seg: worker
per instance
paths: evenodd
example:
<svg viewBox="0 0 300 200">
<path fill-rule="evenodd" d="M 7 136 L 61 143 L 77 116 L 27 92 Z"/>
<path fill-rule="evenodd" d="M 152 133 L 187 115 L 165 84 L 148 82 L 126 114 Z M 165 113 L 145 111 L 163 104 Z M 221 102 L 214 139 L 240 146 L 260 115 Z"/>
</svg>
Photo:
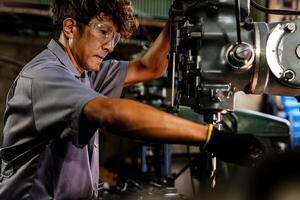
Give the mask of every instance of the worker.
<svg viewBox="0 0 300 200">
<path fill-rule="evenodd" d="M 137 83 L 161 77 L 165 72 L 168 65 L 167 57 L 169 49 L 169 20 L 160 34 L 144 56 L 139 60 L 130 61 L 104 60 L 108 53 L 112 52 L 114 48 L 122 38 L 127 38 L 137 30 L 137 20 L 134 16 L 132 2 L 125 0 L 53 0 L 52 4 L 53 22 L 56 32 L 46 48 L 22 69 L 8 92 L 4 120 L 4 140 L 1 152 L 2 164 L 0 182 L 0 199 L 21 200 L 39 200 L 46 199 L 65 200 L 98 198 L 99 182 L 99 151 L 98 138 L 104 130 L 109 133 L 145 141 L 174 143 L 200 146 L 204 149 L 213 152 L 221 159 L 236 162 L 252 162 L 263 150 L 263 146 L 253 135 L 237 135 L 219 131 L 211 125 L 203 125 L 192 122 L 155 109 L 149 106 L 131 100 L 119 99 L 122 89 Z"/>
</svg>

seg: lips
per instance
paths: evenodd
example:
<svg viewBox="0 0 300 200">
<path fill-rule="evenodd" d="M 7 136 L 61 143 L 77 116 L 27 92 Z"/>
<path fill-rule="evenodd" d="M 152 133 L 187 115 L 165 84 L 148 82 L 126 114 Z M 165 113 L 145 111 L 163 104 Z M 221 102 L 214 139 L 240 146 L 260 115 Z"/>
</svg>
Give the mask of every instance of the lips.
<svg viewBox="0 0 300 200">
<path fill-rule="evenodd" d="M 104 57 L 99 55 L 95 55 L 95 57 L 96 57 L 103 60 L 104 58 Z"/>
</svg>

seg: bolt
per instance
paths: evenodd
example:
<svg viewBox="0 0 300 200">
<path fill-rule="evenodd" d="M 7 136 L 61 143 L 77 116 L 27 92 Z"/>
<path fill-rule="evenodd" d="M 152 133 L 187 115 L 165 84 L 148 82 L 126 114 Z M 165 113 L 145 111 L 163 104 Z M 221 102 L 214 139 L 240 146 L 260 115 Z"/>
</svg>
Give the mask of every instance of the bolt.
<svg viewBox="0 0 300 200">
<path fill-rule="evenodd" d="M 236 52 L 236 56 L 240 59 L 242 59 L 246 60 L 250 58 L 251 56 L 251 51 L 248 45 L 247 45 L 241 44 L 243 45 L 239 45 L 237 48 L 235 54 Z"/>
<path fill-rule="evenodd" d="M 296 28 L 296 24 L 294 23 L 288 23 L 285 27 L 286 30 L 292 32 L 294 32 Z"/>
<path fill-rule="evenodd" d="M 291 70 L 286 70 L 283 75 L 284 76 L 284 80 L 285 79 L 288 81 L 290 81 L 294 79 L 295 77 L 295 75 L 293 71 Z"/>
<path fill-rule="evenodd" d="M 253 28 L 253 19 L 250 17 L 245 17 L 244 22 L 244 28 L 247 30 L 252 30 Z"/>
<path fill-rule="evenodd" d="M 225 97 L 222 91 L 217 89 L 217 90 L 214 91 L 213 94 L 212 100 L 216 102 L 220 102 L 224 100 Z"/>
</svg>

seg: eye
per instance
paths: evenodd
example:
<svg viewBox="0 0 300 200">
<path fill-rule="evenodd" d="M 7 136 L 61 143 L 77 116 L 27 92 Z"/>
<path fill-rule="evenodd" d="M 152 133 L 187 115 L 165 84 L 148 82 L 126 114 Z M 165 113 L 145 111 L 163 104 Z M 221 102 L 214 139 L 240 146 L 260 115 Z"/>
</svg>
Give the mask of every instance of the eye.
<svg viewBox="0 0 300 200">
<path fill-rule="evenodd" d="M 108 30 L 103 29 L 99 28 L 98 30 L 101 34 L 106 35 L 108 34 Z"/>
</svg>

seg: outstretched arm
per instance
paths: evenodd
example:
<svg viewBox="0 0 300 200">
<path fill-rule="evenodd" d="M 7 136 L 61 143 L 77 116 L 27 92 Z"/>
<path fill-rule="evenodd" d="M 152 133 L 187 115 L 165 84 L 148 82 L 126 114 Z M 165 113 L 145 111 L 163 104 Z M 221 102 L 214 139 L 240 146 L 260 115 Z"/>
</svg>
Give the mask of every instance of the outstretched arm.
<svg viewBox="0 0 300 200">
<path fill-rule="evenodd" d="M 97 97 L 86 104 L 84 108 L 84 113 L 88 121 L 108 131 L 108 132 L 140 140 L 144 140 L 154 142 L 159 142 L 183 144 L 197 145 L 200 146 L 204 144 L 207 137 L 208 127 L 180 118 L 158 110 L 146 105 L 130 100 L 118 99 L 114 99 L 103 97 Z"/>
<path fill-rule="evenodd" d="M 194 145 L 203 147 L 203 145 L 207 144 L 206 149 L 214 153 L 219 159 L 244 165 L 251 165 L 255 160 L 260 159 L 264 152 L 264 146 L 251 134 L 240 134 L 229 133 L 215 129 L 210 125 L 207 126 L 195 123 L 158 110 L 146 105 L 130 100 L 106 98 L 107 97 L 97 97 L 87 103 L 84 107 L 84 114 L 86 119 L 94 125 L 111 133 L 135 139 L 152 142 L 156 142 L 182 144 Z"/>
</svg>

